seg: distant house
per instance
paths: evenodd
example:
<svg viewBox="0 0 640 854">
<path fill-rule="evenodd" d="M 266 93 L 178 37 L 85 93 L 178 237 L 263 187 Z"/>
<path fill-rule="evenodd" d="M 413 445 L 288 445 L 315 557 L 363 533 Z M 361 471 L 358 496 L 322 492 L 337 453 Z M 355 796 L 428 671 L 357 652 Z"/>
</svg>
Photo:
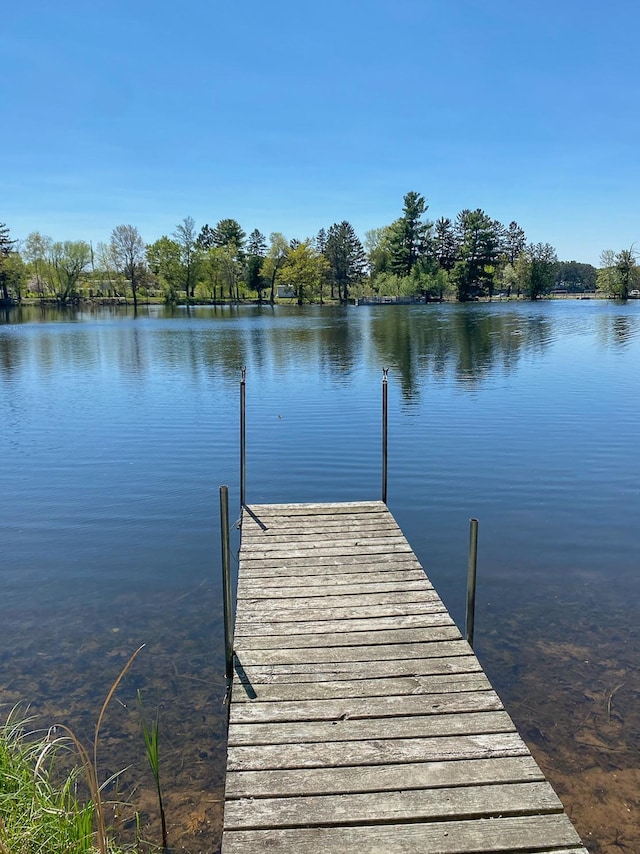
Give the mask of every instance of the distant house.
<svg viewBox="0 0 640 854">
<path fill-rule="evenodd" d="M 287 285 L 277 285 L 277 295 L 278 299 L 293 299 L 297 297 L 296 293 L 294 289 Z"/>
</svg>

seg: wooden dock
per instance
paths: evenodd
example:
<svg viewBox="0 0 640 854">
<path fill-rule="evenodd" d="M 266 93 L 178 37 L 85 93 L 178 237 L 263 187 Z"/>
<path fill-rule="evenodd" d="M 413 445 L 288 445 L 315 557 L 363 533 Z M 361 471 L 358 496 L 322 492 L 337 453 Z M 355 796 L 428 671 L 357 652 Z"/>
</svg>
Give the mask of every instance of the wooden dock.
<svg viewBox="0 0 640 854">
<path fill-rule="evenodd" d="M 222 854 L 251 854 L 265 851 L 322 854 L 466 854 L 473 852 L 587 853 L 555 793 L 533 759 L 467 643 L 463 639 L 386 506 L 380 502 L 251 506 L 243 510 L 235 638 L 235 674 L 231 698 Z"/>
</svg>

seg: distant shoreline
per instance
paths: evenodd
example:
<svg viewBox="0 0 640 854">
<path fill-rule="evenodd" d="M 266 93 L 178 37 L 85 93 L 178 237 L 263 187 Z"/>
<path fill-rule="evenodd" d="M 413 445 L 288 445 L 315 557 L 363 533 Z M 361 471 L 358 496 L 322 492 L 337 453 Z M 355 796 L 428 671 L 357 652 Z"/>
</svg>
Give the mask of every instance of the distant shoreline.
<svg viewBox="0 0 640 854">
<path fill-rule="evenodd" d="M 64 304 L 53 298 L 44 299 L 30 296 L 17 300 L 0 300 L 0 307 L 6 309 L 17 308 L 21 306 L 34 306 L 66 308 L 75 308 L 93 306 L 111 306 L 134 307 L 132 300 L 121 297 L 82 297 L 75 301 Z M 272 304 L 268 301 L 259 302 L 255 299 L 242 299 L 238 301 L 199 300 L 191 302 L 180 301 L 173 303 L 166 303 L 161 297 L 138 300 L 138 307 L 149 306 L 202 307 L 258 306 L 297 306 L 296 300 L 281 299 Z M 547 301 L 562 300 L 588 301 L 593 300 L 616 300 L 616 298 L 595 292 L 585 293 L 556 293 L 544 295 L 533 301 L 529 300 L 522 296 L 506 296 L 480 297 L 465 304 L 472 304 L 543 302 Z M 440 300 L 426 299 L 422 297 L 368 296 L 350 299 L 349 304 L 356 307 L 363 307 L 369 305 L 415 305 L 464 304 L 455 299 L 444 298 Z M 343 307 L 339 301 L 311 302 L 303 304 L 327 307 Z M 640 299 L 637 295 L 629 295 L 628 300 Z"/>
</svg>

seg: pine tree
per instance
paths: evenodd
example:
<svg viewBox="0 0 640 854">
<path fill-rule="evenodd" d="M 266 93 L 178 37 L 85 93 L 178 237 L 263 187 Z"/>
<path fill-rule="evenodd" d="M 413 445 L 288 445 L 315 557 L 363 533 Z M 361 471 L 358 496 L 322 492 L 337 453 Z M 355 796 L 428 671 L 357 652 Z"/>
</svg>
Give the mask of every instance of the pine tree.
<svg viewBox="0 0 640 854">
<path fill-rule="evenodd" d="M 453 225 L 450 219 L 442 217 L 436 221 L 435 226 L 434 251 L 436 259 L 440 268 L 450 272 L 453 269 L 456 258 L 456 242 L 453 230 Z"/>
<path fill-rule="evenodd" d="M 404 196 L 403 215 L 391 225 L 390 233 L 391 270 L 399 276 L 409 276 L 414 266 L 420 257 L 426 253 L 430 238 L 431 223 L 423 221 L 422 217 L 426 213 L 428 206 L 424 197 L 415 191 L 411 191 Z"/>
<path fill-rule="evenodd" d="M 347 220 L 333 225 L 328 230 L 324 254 L 329 266 L 329 275 L 332 287 L 332 294 L 336 287 L 339 301 L 344 304 L 348 302 L 350 287 L 365 275 L 366 265 L 366 257 L 364 249 L 351 224 Z"/>
<path fill-rule="evenodd" d="M 0 291 L 5 302 L 9 300 L 8 280 L 9 278 L 8 267 L 6 261 L 12 253 L 17 242 L 9 237 L 9 227 L 5 224 L 0 222 Z"/>
</svg>

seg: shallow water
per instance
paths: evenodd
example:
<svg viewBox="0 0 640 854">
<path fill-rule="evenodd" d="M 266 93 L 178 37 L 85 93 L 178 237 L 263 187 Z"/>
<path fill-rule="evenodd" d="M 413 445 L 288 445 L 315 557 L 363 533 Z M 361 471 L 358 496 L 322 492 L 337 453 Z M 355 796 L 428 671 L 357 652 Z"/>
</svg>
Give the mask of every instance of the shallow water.
<svg viewBox="0 0 640 854">
<path fill-rule="evenodd" d="M 0 640 L 0 704 L 30 703 L 42 726 L 64 720 L 89 739 L 103 696 L 133 650 L 146 643 L 105 718 L 101 774 L 125 767 L 117 794 L 143 810 L 147 836 L 158 838 L 153 793 L 142 750 L 135 690 L 140 689 L 148 711 L 160 710 L 162 765 L 171 840 L 176 850 L 213 852 L 218 844 L 224 761 L 224 693 L 219 562 L 218 485 L 229 483 L 233 515 L 238 513 L 238 385 L 241 367 L 247 366 L 247 500 L 253 502 L 368 499 L 380 496 L 380 368 L 389 366 L 389 506 L 458 623 L 462 624 L 469 517 L 481 519 L 476 646 L 486 670 L 593 853 L 640 849 L 638 809 L 638 604 L 640 600 L 640 457 L 638 453 L 640 302 L 622 305 L 597 301 L 560 301 L 537 304 L 307 308 L 147 309 L 134 316 L 121 309 L 58 313 L 37 308 L 8 311 L 0 322 L 0 417 L 4 426 Z M 133 809 L 120 810 L 125 824 Z"/>
</svg>

